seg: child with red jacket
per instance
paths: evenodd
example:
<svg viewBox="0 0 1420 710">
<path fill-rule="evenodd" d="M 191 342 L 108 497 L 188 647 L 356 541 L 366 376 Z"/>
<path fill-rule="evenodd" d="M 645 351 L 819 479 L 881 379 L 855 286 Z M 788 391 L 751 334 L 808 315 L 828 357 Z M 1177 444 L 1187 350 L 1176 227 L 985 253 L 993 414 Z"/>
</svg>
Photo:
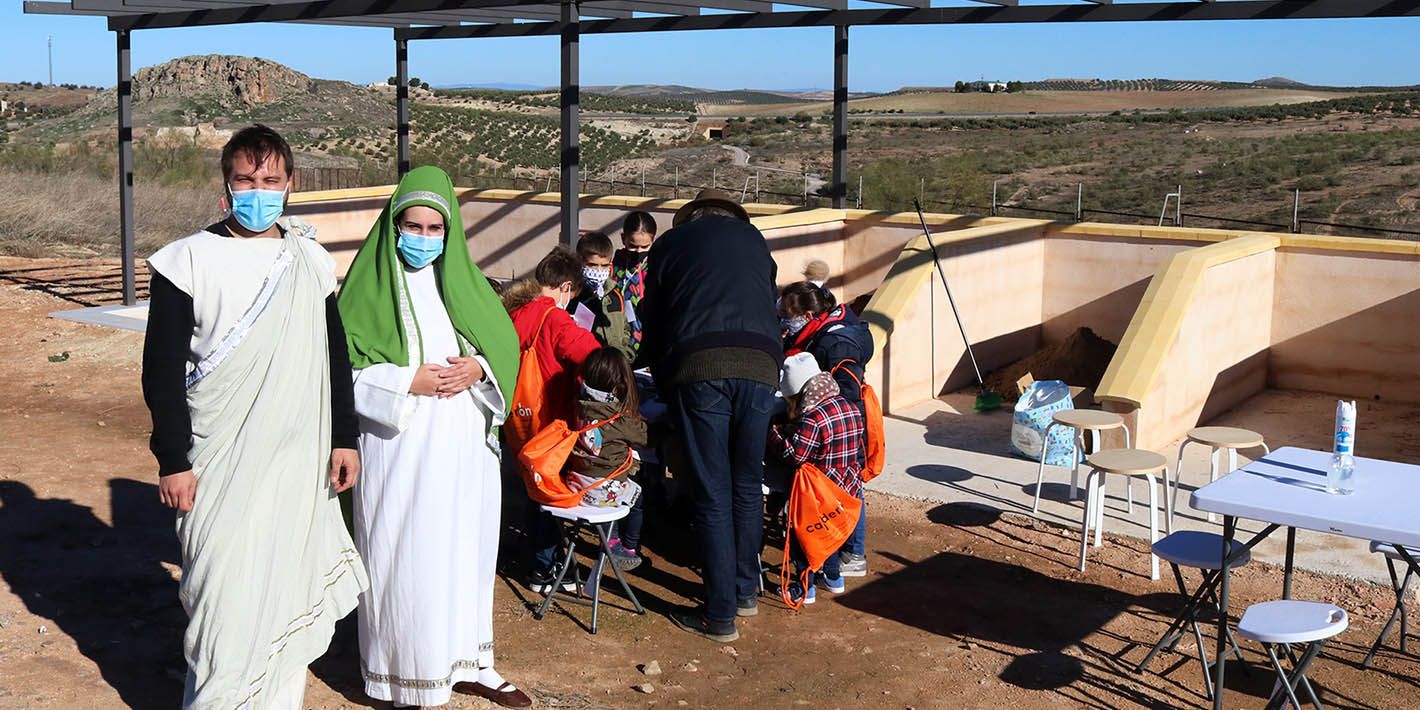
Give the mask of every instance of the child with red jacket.
<svg viewBox="0 0 1420 710">
<path fill-rule="evenodd" d="M 579 390 L 578 372 L 584 360 L 601 346 L 592 333 L 578 326 L 565 309 L 580 287 L 582 280 L 582 264 L 576 253 L 560 245 L 540 261 L 531 279 L 521 281 L 508 288 L 503 297 L 504 306 L 508 309 L 522 350 L 528 348 L 536 337 L 535 354 L 546 383 L 543 405 L 554 418 L 573 424 Z M 553 566 L 557 557 L 556 523 L 529 500 L 527 523 L 531 557 L 528 585 L 534 593 L 543 593 L 550 589 L 553 579 Z M 505 460 L 516 460 L 517 451 L 504 451 Z"/>
</svg>

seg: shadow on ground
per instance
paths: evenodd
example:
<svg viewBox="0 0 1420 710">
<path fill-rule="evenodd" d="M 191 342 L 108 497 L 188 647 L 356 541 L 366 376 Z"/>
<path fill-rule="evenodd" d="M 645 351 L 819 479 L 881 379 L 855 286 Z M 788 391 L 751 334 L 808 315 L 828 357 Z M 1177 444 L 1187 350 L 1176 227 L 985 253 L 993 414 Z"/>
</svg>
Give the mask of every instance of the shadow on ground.
<svg viewBox="0 0 1420 710">
<path fill-rule="evenodd" d="M 1183 602 L 1179 595 L 1163 592 L 1135 595 L 1055 571 L 1043 574 L 1023 565 L 945 550 L 917 562 L 880 550 L 881 556 L 905 566 L 899 571 L 882 576 L 837 598 L 844 606 L 950 639 L 958 644 L 944 647 L 977 649 L 1004 655 L 1009 659 L 997 676 L 1000 682 L 1028 690 L 1054 692 L 1076 707 L 1113 708 L 1124 706 L 1160 708 L 1201 705 L 1207 700 L 1172 678 L 1177 667 L 1186 665 L 1184 672 L 1196 672 L 1190 655 L 1173 655 L 1157 661 L 1147 674 L 1137 674 L 1134 668 L 1154 639 L 1123 639 L 1107 628 L 1119 617 L 1131 615 L 1157 621 L 1160 634 Z M 1001 511 L 987 505 L 965 502 L 940 505 L 928 511 L 928 520 L 1021 550 L 1025 540 L 996 540 Z M 1263 698 L 1271 690 L 1272 675 L 1261 667 L 1244 674 L 1236 663 L 1229 663 L 1228 690 L 1254 698 Z M 1101 636 L 1126 642 L 1123 651 L 1105 652 Z M 1153 694 L 1139 689 L 1139 683 L 1154 685 Z M 1345 699 L 1327 688 L 1332 701 Z"/>
<path fill-rule="evenodd" d="M 122 303 L 122 271 L 120 263 L 107 261 L 99 263 L 85 261 L 48 266 L 32 266 L 0 270 L 0 284 L 17 286 L 25 290 L 43 293 L 82 307 L 108 306 Z M 136 271 L 137 298 L 142 299 L 147 297 L 147 266 L 140 266 Z"/>
<path fill-rule="evenodd" d="M 0 481 L 0 576 L 33 614 L 49 619 L 65 634 L 73 638 L 80 652 L 94 662 L 105 682 L 112 686 L 130 708 L 171 708 L 180 705 L 185 665 L 182 656 L 182 635 L 187 619 L 177 599 L 177 584 L 162 563 L 177 563 L 179 555 L 171 511 L 160 504 L 156 485 L 115 478 L 109 482 L 114 523 L 112 527 L 98 518 L 90 508 L 62 498 L 39 498 L 29 486 L 15 481 Z M 142 636 L 143 643 L 127 643 L 129 639 Z"/>
</svg>

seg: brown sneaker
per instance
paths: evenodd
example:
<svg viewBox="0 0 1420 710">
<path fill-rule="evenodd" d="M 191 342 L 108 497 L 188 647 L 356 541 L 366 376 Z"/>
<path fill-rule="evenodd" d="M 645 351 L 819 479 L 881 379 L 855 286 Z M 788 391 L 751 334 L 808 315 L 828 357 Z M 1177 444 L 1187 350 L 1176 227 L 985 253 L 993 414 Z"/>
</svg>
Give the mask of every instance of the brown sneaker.
<svg viewBox="0 0 1420 710">
<path fill-rule="evenodd" d="M 456 692 L 463 694 L 481 697 L 502 707 L 513 708 L 526 708 L 532 705 L 532 699 L 525 693 L 506 681 L 495 690 L 481 683 L 464 681 L 455 684 L 452 689 Z"/>
</svg>

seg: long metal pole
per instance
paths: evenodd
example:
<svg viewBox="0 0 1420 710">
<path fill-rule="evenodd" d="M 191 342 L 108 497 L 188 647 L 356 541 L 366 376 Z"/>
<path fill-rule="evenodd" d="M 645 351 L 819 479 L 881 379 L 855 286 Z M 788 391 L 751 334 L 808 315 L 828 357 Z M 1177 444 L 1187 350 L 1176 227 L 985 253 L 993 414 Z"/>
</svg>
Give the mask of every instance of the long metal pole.
<svg viewBox="0 0 1420 710">
<path fill-rule="evenodd" d="M 971 342 L 966 332 L 952 293 L 936 247 L 925 219 L 920 201 L 913 201 L 924 234 L 933 253 L 933 260 L 949 301 L 949 305 L 952 311 L 979 385 L 984 391 L 985 387 L 981 371 L 975 358 Z M 932 341 L 935 345 L 935 337 Z"/>
<path fill-rule="evenodd" d="M 399 177 L 403 177 L 411 169 L 409 136 L 410 132 L 408 49 L 407 40 L 395 39 L 396 53 L 397 139 L 397 168 Z"/>
<path fill-rule="evenodd" d="M 561 7 L 561 89 L 560 100 L 561 122 L 560 126 L 561 204 L 561 242 L 570 247 L 574 244 L 579 230 L 579 196 L 578 192 L 580 155 L 579 128 L 579 4 L 572 0 L 563 0 Z"/>
<path fill-rule="evenodd" d="M 846 175 L 848 134 L 847 109 L 848 99 L 848 51 L 849 27 L 845 25 L 837 25 L 834 29 L 834 83 L 833 106 L 833 150 L 831 184 L 832 206 L 837 209 L 845 209 L 847 193 Z"/>
<path fill-rule="evenodd" d="M 117 70 L 118 142 L 119 200 L 123 301 L 125 305 L 134 305 L 136 301 L 135 245 L 133 190 L 132 115 L 131 97 L 132 91 L 130 44 L 130 34 L 128 30 L 117 30 Z"/>
</svg>

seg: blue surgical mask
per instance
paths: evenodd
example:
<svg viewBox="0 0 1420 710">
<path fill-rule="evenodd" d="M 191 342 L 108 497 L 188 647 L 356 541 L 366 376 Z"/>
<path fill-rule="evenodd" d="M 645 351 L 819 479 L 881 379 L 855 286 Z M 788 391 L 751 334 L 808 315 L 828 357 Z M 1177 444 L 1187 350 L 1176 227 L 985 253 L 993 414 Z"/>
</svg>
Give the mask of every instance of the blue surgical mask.
<svg viewBox="0 0 1420 710">
<path fill-rule="evenodd" d="M 231 214 L 241 226 L 249 231 L 259 233 L 267 231 L 276 223 L 284 210 L 287 190 L 278 190 L 256 189 L 235 191 L 228 185 L 231 202 Z"/>
<path fill-rule="evenodd" d="M 398 236 L 397 247 L 400 255 L 407 265 L 416 269 L 422 268 L 432 262 L 444 252 L 444 237 L 429 237 L 422 235 L 408 233 L 401 231 Z"/>
<path fill-rule="evenodd" d="M 800 315 L 789 318 L 781 318 L 781 324 L 785 331 L 790 335 L 796 335 L 802 331 L 807 325 L 809 321 L 808 317 Z"/>
</svg>

